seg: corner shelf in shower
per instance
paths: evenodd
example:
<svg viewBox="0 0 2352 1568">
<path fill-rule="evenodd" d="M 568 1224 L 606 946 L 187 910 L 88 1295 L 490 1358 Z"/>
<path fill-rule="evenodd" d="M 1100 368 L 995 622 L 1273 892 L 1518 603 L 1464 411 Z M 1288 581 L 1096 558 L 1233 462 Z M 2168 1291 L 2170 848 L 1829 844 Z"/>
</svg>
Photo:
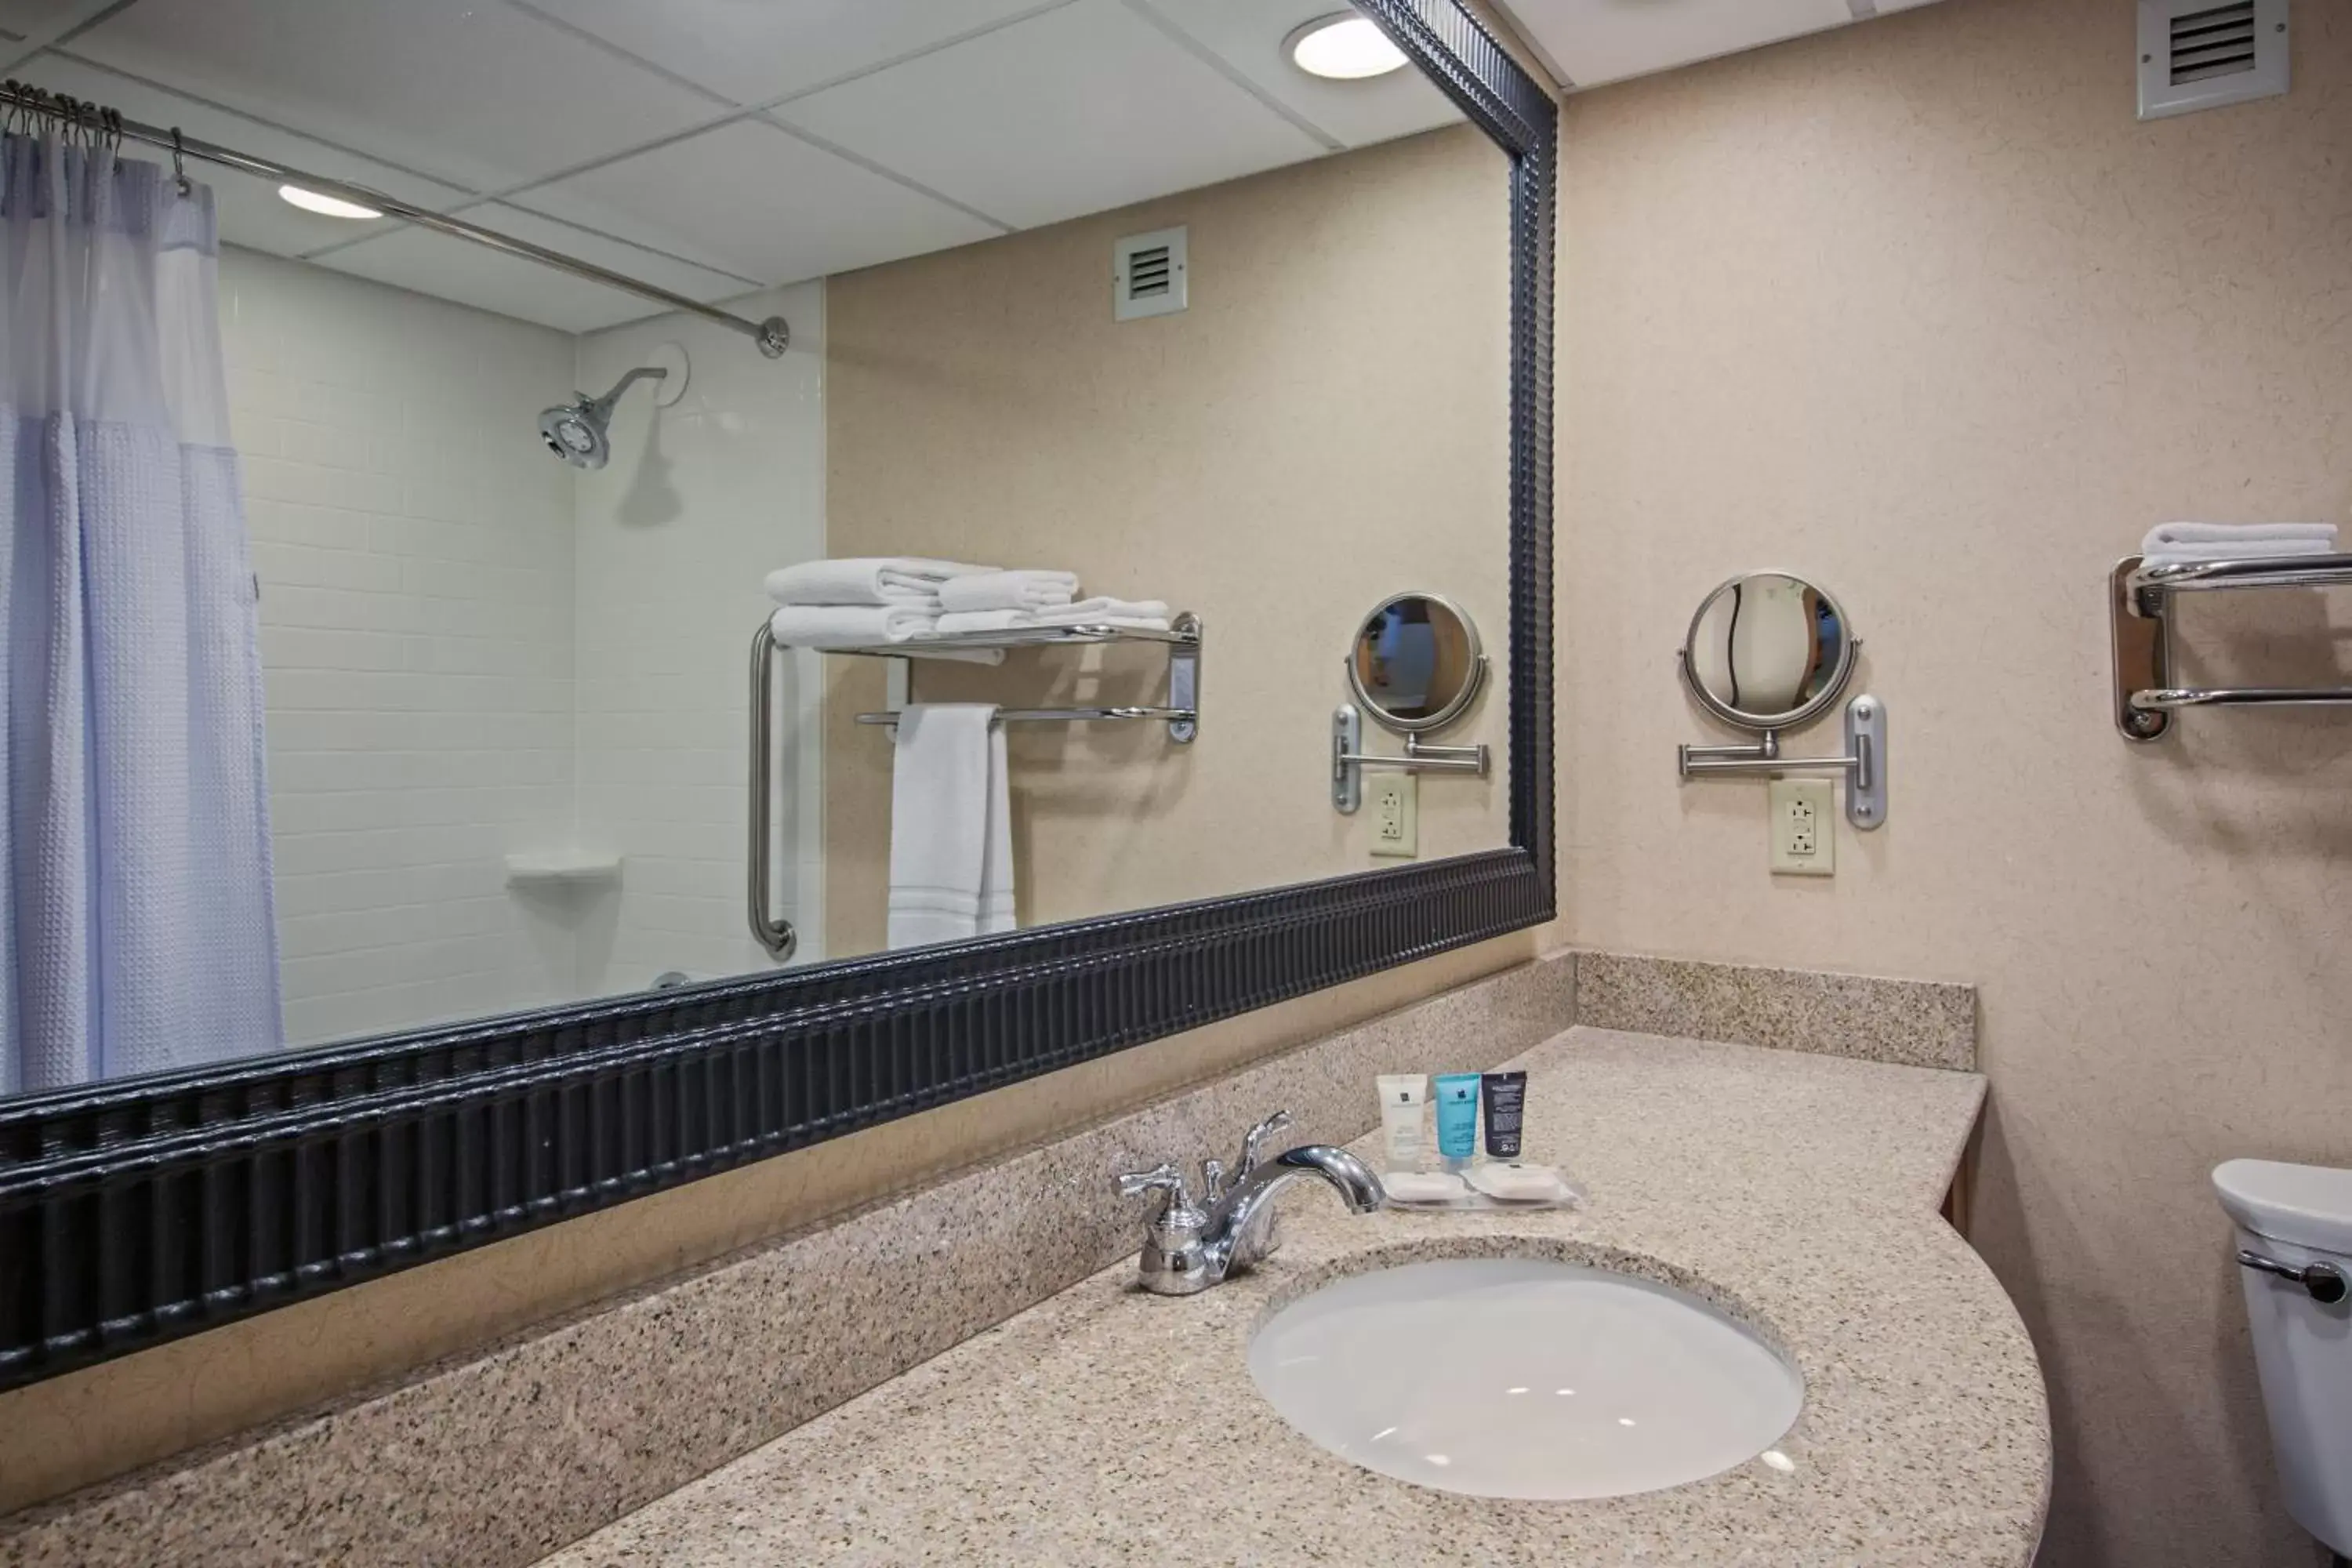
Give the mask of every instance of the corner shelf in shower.
<svg viewBox="0 0 2352 1568">
<path fill-rule="evenodd" d="M 621 881 L 623 858 L 617 854 L 572 849 L 509 853 L 504 857 L 509 888 L 568 888 L 614 885 Z"/>
<path fill-rule="evenodd" d="M 2126 740 L 2150 742 L 2168 732 L 2174 711 L 2209 706 L 2352 706 L 2352 687 L 2176 687 L 2171 596 L 2188 591 L 2352 585 L 2352 552 L 2247 560 L 2222 560 L 2148 566 L 2139 555 L 2124 558 L 2110 573 L 2110 611 L 2116 726 Z"/>
</svg>

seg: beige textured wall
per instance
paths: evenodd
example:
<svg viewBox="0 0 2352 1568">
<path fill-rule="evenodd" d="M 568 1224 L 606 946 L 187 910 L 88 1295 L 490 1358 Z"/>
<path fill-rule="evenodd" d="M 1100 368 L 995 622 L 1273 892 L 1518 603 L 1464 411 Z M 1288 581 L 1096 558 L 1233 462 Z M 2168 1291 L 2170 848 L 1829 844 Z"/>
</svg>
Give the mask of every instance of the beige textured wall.
<svg viewBox="0 0 2352 1568">
<path fill-rule="evenodd" d="M 2214 1163 L 2241 1153 L 2352 1165 L 2352 714 L 2193 713 L 2158 747 L 2126 746 L 2109 719 L 2104 574 L 2155 521 L 2352 520 L 2352 21 L 2342 3 L 2299 4 L 2290 97 L 2145 125 L 2134 121 L 2134 9 L 2127 0 L 1950 0 L 1834 34 L 1572 99 L 1565 106 L 1559 411 L 1563 897 L 1576 940 L 1601 947 L 1971 980 L 1980 986 L 1992 1106 L 1977 1193 L 1976 1239 L 2025 1312 L 2049 1372 L 2061 1457 L 2044 1562 L 2056 1567 L 2312 1563 L 2277 1501 L 2226 1228 L 2206 1182 Z M 1861 684 L 1890 703 L 1892 821 L 1873 836 L 1841 829 L 1834 881 L 1769 879 L 1760 783 L 1675 784 L 1672 746 L 1708 733 L 1679 689 L 1671 655 L 1698 596 L 1729 571 L 1773 564 L 1808 570 L 1843 597 L 1867 642 Z M 2268 600 L 2239 623 L 2320 648 L 2352 637 L 2352 600 L 2294 594 Z M 1828 750 L 1833 721 L 1791 749 Z"/>
<path fill-rule="evenodd" d="M 1203 617 L 1202 729 L 1190 748 L 1151 725 L 1025 725 L 1010 731 L 1019 903 L 1024 925 L 1223 894 L 1388 864 L 1370 859 L 1368 815 L 1339 816 L 1328 803 L 1328 714 L 1347 695 L 1339 664 L 1357 622 L 1378 599 L 1403 588 L 1434 588 L 1461 601 L 1499 656 L 1507 619 L 1507 248 L 1505 159 L 1480 133 L 1463 126 L 1021 235 L 834 279 L 828 288 L 827 542 L 835 555 L 917 553 L 1078 570 L 1092 591 L 1164 599 Z M 890 743 L 849 716 L 883 706 L 878 662 L 831 660 L 825 741 L 828 954 L 881 947 L 887 887 Z M 1025 705 L 1162 700 L 1163 654 L 1124 649 L 1014 655 L 1003 669 L 917 666 L 918 696 Z M 1496 754 L 1490 778 L 1426 775 L 1419 785 L 1424 858 L 1507 842 L 1507 697 L 1497 679 L 1444 742 L 1488 741 Z M 1190 226 L 1190 310 L 1180 315 L 1115 324 L 1109 305 L 1109 250 L 1115 237 L 1181 223 Z"/>
</svg>

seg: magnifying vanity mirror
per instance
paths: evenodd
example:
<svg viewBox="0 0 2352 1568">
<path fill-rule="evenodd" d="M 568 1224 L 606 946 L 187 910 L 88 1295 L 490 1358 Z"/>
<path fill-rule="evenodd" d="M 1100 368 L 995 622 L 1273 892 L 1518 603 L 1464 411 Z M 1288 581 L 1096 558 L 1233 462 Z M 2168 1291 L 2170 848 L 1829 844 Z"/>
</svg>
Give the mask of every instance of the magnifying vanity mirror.
<svg viewBox="0 0 2352 1568">
<path fill-rule="evenodd" d="M 1848 774 L 1847 816 L 1857 829 L 1876 828 L 1886 819 L 1885 704 L 1865 694 L 1845 705 L 1845 751 L 1836 757 L 1783 757 L 1780 736 L 1812 721 L 1837 701 L 1852 679 L 1861 643 L 1842 604 L 1823 587 L 1788 572 L 1762 571 L 1736 575 L 1708 594 L 1694 615 L 1678 658 L 1685 683 L 1701 708 L 1718 721 L 1759 735 L 1754 743 L 1678 746 L 1680 776 L 1834 771 Z"/>
<path fill-rule="evenodd" d="M 1373 608 L 1360 626 L 1346 664 L 1349 683 L 1356 700 L 1376 721 L 1395 731 L 1408 733 L 1432 731 L 1454 722 L 1473 701 L 1486 675 L 1486 660 L 1475 623 L 1453 602 L 1433 593 L 1396 594 Z"/>
<path fill-rule="evenodd" d="M 1333 804 L 1343 814 L 1354 813 L 1361 803 L 1361 769 L 1370 767 L 1412 771 L 1487 773 L 1490 760 L 1486 745 L 1441 746 L 1422 742 L 1420 736 L 1456 722 L 1473 703 L 1486 678 L 1487 664 L 1475 624 L 1460 606 L 1442 595 L 1406 591 L 1378 603 L 1359 626 L 1343 665 L 1355 702 L 1341 703 L 1332 715 Z M 1407 736 L 1402 755 L 1367 754 L 1362 749 L 1362 721 L 1366 714 L 1385 728 Z"/>
<path fill-rule="evenodd" d="M 1827 591 L 1787 573 L 1760 572 L 1732 578 L 1709 594 L 1694 617 L 1680 657 L 1685 679 L 1703 707 L 1727 723 L 1753 731 L 1768 731 L 1797 728 L 1833 703 L 1852 677 L 1858 646 L 1841 606 Z"/>
</svg>

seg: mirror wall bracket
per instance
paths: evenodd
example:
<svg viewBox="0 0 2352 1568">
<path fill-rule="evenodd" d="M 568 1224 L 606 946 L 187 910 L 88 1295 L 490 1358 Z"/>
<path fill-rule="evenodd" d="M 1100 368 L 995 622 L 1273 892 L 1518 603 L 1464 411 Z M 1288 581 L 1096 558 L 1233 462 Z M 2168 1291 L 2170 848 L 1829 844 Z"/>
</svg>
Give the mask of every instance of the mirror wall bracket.
<svg viewBox="0 0 2352 1568">
<path fill-rule="evenodd" d="M 1685 780 L 1702 775 L 1749 775 L 1824 771 L 1847 774 L 1846 812 L 1848 821 L 1858 830 L 1873 830 L 1884 825 L 1887 815 L 1886 713 L 1884 702 L 1867 693 L 1853 698 L 1844 708 L 1844 753 L 1830 757 L 1782 757 L 1778 730 L 1765 730 L 1757 742 L 1747 744 L 1677 746 L 1678 772 Z"/>
<path fill-rule="evenodd" d="M 1353 814 L 1361 803 L 1361 770 L 1369 767 L 1419 772 L 1462 772 L 1485 776 L 1490 769 L 1490 751 L 1485 742 L 1465 746 L 1433 745 L 1423 742 L 1417 734 L 1407 734 L 1403 754 L 1391 756 L 1362 752 L 1362 715 L 1354 703 L 1341 703 L 1334 711 L 1332 724 L 1332 794 L 1334 805 L 1341 814 Z"/>
</svg>

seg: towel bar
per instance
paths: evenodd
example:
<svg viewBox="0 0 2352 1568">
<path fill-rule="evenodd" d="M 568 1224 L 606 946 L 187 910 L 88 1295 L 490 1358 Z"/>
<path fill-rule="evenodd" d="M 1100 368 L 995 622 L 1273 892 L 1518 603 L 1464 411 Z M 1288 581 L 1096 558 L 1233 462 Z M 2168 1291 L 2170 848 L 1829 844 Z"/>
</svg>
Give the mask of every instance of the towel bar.
<svg viewBox="0 0 2352 1568">
<path fill-rule="evenodd" d="M 1170 652 L 1168 702 L 1164 705 L 1085 705 L 1064 708 L 1000 709 L 996 718 L 1003 722 L 1076 722 L 1107 721 L 1150 721 L 1166 722 L 1171 741 L 1188 744 L 1196 738 L 1200 716 L 1198 703 L 1202 626 L 1197 615 L 1179 615 L 1166 632 L 1108 626 L 1020 628 L 1003 632 L 967 634 L 914 640 L 942 650 L 1081 646 L 1135 641 L 1168 645 Z M 889 658 L 891 662 L 887 710 L 855 714 L 858 725 L 896 727 L 902 708 L 914 702 L 911 689 L 913 660 L 908 644 L 869 647 L 828 649 L 824 651 Z"/>
<path fill-rule="evenodd" d="M 1075 721 L 1114 720 L 1158 720 L 1174 724 L 1197 722 L 1196 710 L 1166 707 L 1115 706 L 1023 710 L 999 710 L 995 715 L 995 722 Z M 900 720 L 899 711 L 862 712 L 854 717 L 857 724 L 895 727 Z"/>
<path fill-rule="evenodd" d="M 2352 706 L 2352 687 L 2176 687 L 2171 596 L 2183 591 L 2352 585 L 2352 553 L 2256 560 L 2218 561 L 2146 566 L 2141 556 L 2124 557 L 2110 572 L 2110 605 L 2114 711 L 2117 728 L 2126 739 L 2145 743 L 2169 731 L 2174 711 L 2199 707 Z"/>
</svg>

